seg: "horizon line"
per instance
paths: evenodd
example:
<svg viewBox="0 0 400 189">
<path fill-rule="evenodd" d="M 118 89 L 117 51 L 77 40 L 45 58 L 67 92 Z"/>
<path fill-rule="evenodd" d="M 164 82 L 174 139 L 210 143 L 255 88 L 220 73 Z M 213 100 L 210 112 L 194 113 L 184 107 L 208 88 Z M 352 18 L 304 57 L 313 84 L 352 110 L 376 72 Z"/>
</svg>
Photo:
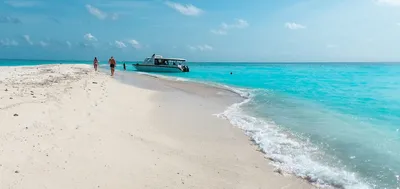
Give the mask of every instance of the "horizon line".
<svg viewBox="0 0 400 189">
<path fill-rule="evenodd" d="M 400 63 L 400 59 L 399 61 L 328 61 L 325 60 L 321 61 L 188 61 L 186 62 L 193 63 Z M 73 60 L 75 59 L 67 60 L 68 59 L 59 60 L 53 59 L 55 60 L 49 59 L 27 59 L 21 58 L 23 59 L 4 58 L 0 58 L 0 60 L 10 60 L 14 61 L 18 60 L 25 61 L 81 61 L 90 62 L 93 60 Z M 137 62 L 142 60 L 122 60 L 118 62 Z"/>
</svg>

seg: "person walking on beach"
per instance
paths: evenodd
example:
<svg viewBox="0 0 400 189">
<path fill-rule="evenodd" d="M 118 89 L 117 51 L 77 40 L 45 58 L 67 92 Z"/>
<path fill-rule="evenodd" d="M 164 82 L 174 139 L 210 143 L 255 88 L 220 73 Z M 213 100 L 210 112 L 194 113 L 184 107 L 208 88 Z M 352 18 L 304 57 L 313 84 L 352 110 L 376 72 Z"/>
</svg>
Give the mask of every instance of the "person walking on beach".
<svg viewBox="0 0 400 189">
<path fill-rule="evenodd" d="M 93 63 L 93 65 L 96 72 L 98 67 L 98 62 L 97 57 L 95 57 Z"/>
<path fill-rule="evenodd" d="M 115 69 L 116 63 L 115 59 L 114 59 L 112 55 L 110 59 L 109 60 L 109 61 L 111 72 L 111 76 L 114 76 Z"/>
<path fill-rule="evenodd" d="M 124 62 L 123 65 L 124 70 L 126 70 L 126 64 Z"/>
</svg>

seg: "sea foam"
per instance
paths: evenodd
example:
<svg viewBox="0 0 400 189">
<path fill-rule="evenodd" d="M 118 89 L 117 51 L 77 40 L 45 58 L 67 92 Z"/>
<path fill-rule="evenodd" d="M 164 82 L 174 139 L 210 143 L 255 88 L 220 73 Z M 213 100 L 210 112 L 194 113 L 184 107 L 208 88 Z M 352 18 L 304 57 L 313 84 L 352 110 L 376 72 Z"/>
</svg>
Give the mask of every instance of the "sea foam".
<svg viewBox="0 0 400 189">
<path fill-rule="evenodd" d="M 249 103 L 253 98 L 254 94 L 252 90 L 241 89 L 225 86 L 229 89 L 241 95 L 245 100 L 239 103 L 234 104 L 229 107 L 223 112 L 215 115 L 218 117 L 229 120 L 231 124 L 240 128 L 251 138 L 254 143 L 258 145 L 261 151 L 264 152 L 266 157 L 271 160 L 271 164 L 275 166 L 277 172 L 281 172 L 295 175 L 306 180 L 319 187 L 328 188 L 363 189 L 368 189 L 372 188 L 370 185 L 363 181 L 355 174 L 347 171 L 343 168 L 339 168 L 322 163 L 312 158 L 322 152 L 310 143 L 289 135 L 273 122 L 269 122 L 259 118 L 254 117 L 245 112 L 241 107 Z"/>
<path fill-rule="evenodd" d="M 267 121 L 261 118 L 253 116 L 248 112 L 244 111 L 242 107 L 248 104 L 252 101 L 259 91 L 256 89 L 248 89 L 233 87 L 216 82 L 206 81 L 184 78 L 180 77 L 146 73 L 139 73 L 163 79 L 178 81 L 186 81 L 205 84 L 225 89 L 235 93 L 242 97 L 243 101 L 232 105 L 223 112 L 215 115 L 220 118 L 228 120 L 233 125 L 238 127 L 244 131 L 260 149 L 271 162 L 271 164 L 275 167 L 277 172 L 294 175 L 303 179 L 319 187 L 326 188 L 361 189 L 370 189 L 374 188 L 371 184 L 367 183 L 354 173 L 348 171 L 343 167 L 332 166 L 322 160 L 316 160 L 316 157 L 324 152 L 306 140 L 301 140 L 299 137 L 293 136 L 289 133 L 282 130 L 280 126 L 271 121 Z"/>
</svg>

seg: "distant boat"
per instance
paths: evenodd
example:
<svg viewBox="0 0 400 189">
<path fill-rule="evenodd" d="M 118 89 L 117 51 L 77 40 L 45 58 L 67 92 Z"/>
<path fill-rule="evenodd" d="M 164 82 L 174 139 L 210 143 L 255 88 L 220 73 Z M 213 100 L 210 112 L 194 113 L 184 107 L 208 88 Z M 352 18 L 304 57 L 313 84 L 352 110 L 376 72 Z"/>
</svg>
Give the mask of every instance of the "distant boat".
<svg viewBox="0 0 400 189">
<path fill-rule="evenodd" d="M 156 55 L 154 53 L 152 57 L 150 57 L 146 58 L 142 63 L 133 64 L 133 66 L 137 69 L 135 70 L 146 72 L 189 72 L 189 68 L 186 64 L 185 66 L 186 61 L 185 59 L 177 58 L 164 58 L 160 55 Z"/>
</svg>

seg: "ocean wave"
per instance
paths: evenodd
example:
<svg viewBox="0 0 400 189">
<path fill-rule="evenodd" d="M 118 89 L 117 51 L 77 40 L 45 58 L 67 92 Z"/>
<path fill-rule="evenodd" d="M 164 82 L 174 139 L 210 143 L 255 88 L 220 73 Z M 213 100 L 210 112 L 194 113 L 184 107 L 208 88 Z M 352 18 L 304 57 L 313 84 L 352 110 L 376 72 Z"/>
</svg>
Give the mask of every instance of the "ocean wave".
<svg viewBox="0 0 400 189">
<path fill-rule="evenodd" d="M 200 83 L 228 90 L 244 98 L 242 102 L 236 103 L 227 108 L 224 112 L 215 115 L 220 118 L 228 120 L 233 125 L 238 127 L 244 131 L 261 150 L 267 158 L 271 160 L 271 164 L 275 167 L 277 172 L 292 174 L 306 180 L 319 187 L 326 188 L 361 189 L 372 189 L 369 185 L 361 180 L 357 175 L 346 170 L 325 164 L 320 161 L 314 160 L 316 155 L 322 153 L 319 149 L 308 142 L 299 139 L 282 130 L 279 126 L 272 122 L 268 122 L 250 115 L 241 109 L 242 106 L 247 104 L 252 101 L 259 91 L 258 89 L 250 89 L 234 87 L 214 82 L 209 82 L 169 76 L 147 73 L 139 73 L 141 74 L 167 80 L 191 82 Z"/>
<path fill-rule="evenodd" d="M 192 82 L 204 84 L 223 89 L 228 90 L 239 95 L 245 99 L 242 102 L 236 103 L 227 108 L 224 112 L 214 115 L 220 118 L 228 120 L 233 125 L 238 127 L 244 131 L 260 149 L 271 162 L 271 164 L 275 167 L 277 172 L 283 173 L 292 174 L 306 180 L 319 187 L 326 188 L 361 189 L 371 189 L 372 187 L 361 179 L 354 173 L 347 171 L 343 168 L 338 168 L 327 164 L 322 161 L 318 161 L 313 158 L 319 154 L 323 153 L 316 147 L 309 142 L 300 139 L 300 138 L 291 136 L 290 134 L 282 130 L 279 126 L 272 122 L 268 122 L 250 115 L 246 112 L 242 110 L 242 106 L 246 105 L 254 99 L 259 92 L 264 92 L 266 90 L 250 89 L 234 87 L 214 82 L 194 80 L 183 78 L 146 73 L 139 73 L 162 79 L 178 81 Z"/>
<path fill-rule="evenodd" d="M 253 95 L 252 91 L 254 91 L 255 90 L 242 88 L 233 87 L 226 85 L 218 83 L 204 82 L 203 83 L 208 85 L 212 85 L 219 88 L 225 89 L 237 94 L 243 98 L 246 99 L 250 99 Z"/>
<path fill-rule="evenodd" d="M 220 114 L 216 114 L 217 117 L 228 120 L 231 124 L 240 128 L 252 139 L 254 143 L 258 145 L 267 158 L 271 160 L 271 164 L 275 166 L 277 172 L 292 174 L 304 179 L 319 187 L 326 188 L 360 189 L 368 189 L 373 188 L 364 182 L 354 173 L 348 172 L 342 168 L 338 168 L 324 164 L 325 163 L 315 160 L 313 157 L 317 154 L 321 153 L 318 148 L 307 142 L 296 138 L 283 131 L 274 122 L 268 122 L 250 115 L 243 111 L 241 107 L 251 102 L 256 91 L 254 91 L 226 86 L 230 89 L 242 94 L 246 99 L 242 102 L 233 104 Z"/>
</svg>

